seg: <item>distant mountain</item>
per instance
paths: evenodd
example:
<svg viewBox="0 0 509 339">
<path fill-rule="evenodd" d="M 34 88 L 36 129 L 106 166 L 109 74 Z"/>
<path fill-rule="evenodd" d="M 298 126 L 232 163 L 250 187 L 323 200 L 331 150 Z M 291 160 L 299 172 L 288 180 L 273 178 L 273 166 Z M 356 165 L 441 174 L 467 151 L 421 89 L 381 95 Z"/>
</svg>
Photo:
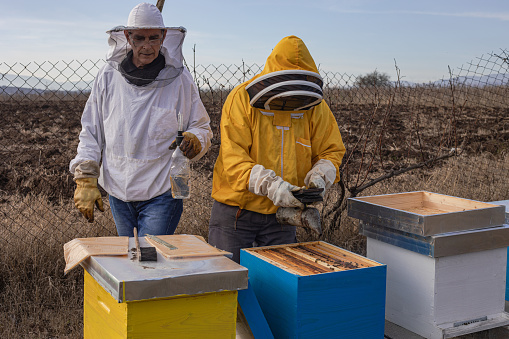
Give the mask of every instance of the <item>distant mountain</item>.
<svg viewBox="0 0 509 339">
<path fill-rule="evenodd" d="M 452 79 L 452 80 L 455 85 L 460 85 L 473 87 L 496 86 L 500 86 L 509 85 L 509 73 L 496 73 L 492 74 L 475 76 L 459 76 Z M 440 85 L 444 86 L 449 85 L 449 79 L 444 79 L 433 82 L 433 84 Z"/>
<path fill-rule="evenodd" d="M 45 91 L 44 90 L 29 88 L 21 88 L 5 86 L 0 86 L 0 96 L 1 94 L 14 95 L 19 95 L 24 94 L 22 95 L 35 94 L 41 94 Z"/>
<path fill-rule="evenodd" d="M 0 87 L 7 93 L 5 89 L 10 87 L 9 92 L 14 88 L 18 88 L 26 90 L 57 91 L 90 91 L 94 79 L 87 81 L 82 80 L 74 82 L 69 81 L 63 82 L 58 82 L 53 80 L 49 80 L 45 78 L 40 78 L 33 76 L 16 75 L 7 73 L 8 74 L 0 74 Z"/>
</svg>

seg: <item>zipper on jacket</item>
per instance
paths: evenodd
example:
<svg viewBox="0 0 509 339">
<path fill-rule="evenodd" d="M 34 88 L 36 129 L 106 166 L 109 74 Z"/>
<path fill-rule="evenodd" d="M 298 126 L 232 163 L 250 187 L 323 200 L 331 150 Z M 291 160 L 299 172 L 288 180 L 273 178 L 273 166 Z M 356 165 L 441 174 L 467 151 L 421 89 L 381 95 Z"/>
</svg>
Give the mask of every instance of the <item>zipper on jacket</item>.
<svg viewBox="0 0 509 339">
<path fill-rule="evenodd" d="M 283 158 L 284 150 L 284 131 L 290 130 L 289 129 L 289 127 L 280 126 L 276 126 L 277 129 L 281 130 L 281 149 L 280 156 L 281 162 L 280 177 L 283 178 L 284 156 Z M 304 113 L 291 113 L 291 118 L 294 119 L 303 119 Z M 262 115 L 267 116 L 274 117 L 274 113 L 270 112 L 260 111 Z M 302 146 L 306 146 L 308 145 L 304 145 Z"/>
<path fill-rule="evenodd" d="M 284 146 L 284 132 L 285 130 L 289 130 L 289 127 L 277 126 L 275 127 L 280 130 L 281 130 L 281 150 L 280 154 L 281 164 L 280 176 L 284 181 L 283 172 L 283 168 L 284 160 L 283 162 Z"/>
</svg>

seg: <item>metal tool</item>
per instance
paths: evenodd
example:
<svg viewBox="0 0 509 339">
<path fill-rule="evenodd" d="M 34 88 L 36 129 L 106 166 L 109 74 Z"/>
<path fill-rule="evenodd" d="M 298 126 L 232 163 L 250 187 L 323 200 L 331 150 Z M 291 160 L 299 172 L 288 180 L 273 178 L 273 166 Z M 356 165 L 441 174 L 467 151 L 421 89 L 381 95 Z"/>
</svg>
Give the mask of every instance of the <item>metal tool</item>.
<svg viewBox="0 0 509 339">
<path fill-rule="evenodd" d="M 179 249 L 177 247 L 161 239 L 154 235 L 148 235 L 148 234 L 145 236 L 159 243 L 160 244 L 165 246 L 171 250 Z"/>
</svg>

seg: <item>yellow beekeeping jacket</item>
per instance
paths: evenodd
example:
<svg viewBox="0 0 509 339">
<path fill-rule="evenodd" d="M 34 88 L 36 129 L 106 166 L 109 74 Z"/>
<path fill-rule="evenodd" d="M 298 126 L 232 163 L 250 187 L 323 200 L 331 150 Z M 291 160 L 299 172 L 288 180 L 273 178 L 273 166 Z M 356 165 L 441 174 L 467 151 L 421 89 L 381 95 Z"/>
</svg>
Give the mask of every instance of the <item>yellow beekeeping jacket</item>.
<svg viewBox="0 0 509 339">
<path fill-rule="evenodd" d="M 212 197 L 219 202 L 264 214 L 276 213 L 277 207 L 266 197 L 257 195 L 248 191 L 249 180 L 252 167 L 258 164 L 273 170 L 286 181 L 297 186 L 304 186 L 304 178 L 313 165 L 320 159 L 330 160 L 336 168 L 337 173 L 335 182 L 339 181 L 339 169 L 345 150 L 337 123 L 329 107 L 324 101 L 309 110 L 295 111 L 282 111 L 258 109 L 250 105 L 250 99 L 245 87 L 256 78 L 272 72 L 284 70 L 304 70 L 319 73 L 314 61 L 303 41 L 293 35 L 280 40 L 268 58 L 263 71 L 252 79 L 234 88 L 227 98 L 223 107 L 220 127 L 221 135 L 220 151 L 214 167 Z"/>
</svg>

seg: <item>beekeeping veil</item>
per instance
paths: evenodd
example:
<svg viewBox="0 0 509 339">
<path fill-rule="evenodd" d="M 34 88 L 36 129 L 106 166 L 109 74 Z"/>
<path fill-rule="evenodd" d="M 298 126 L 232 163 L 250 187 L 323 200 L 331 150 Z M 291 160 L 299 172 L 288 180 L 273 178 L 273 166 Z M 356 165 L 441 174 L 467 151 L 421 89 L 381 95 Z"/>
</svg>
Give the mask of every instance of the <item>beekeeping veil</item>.
<svg viewBox="0 0 509 339">
<path fill-rule="evenodd" d="M 270 55 L 267 59 L 264 69 L 260 74 L 254 77 L 246 87 L 250 100 L 250 105 L 257 108 L 269 110 L 296 111 L 309 109 L 319 104 L 323 98 L 323 90 L 322 92 L 323 81 L 312 57 L 303 41 L 299 38 L 295 36 L 290 36 L 282 39 L 275 47 Z"/>
<path fill-rule="evenodd" d="M 183 58 L 182 47 L 186 32 L 185 27 L 165 27 L 163 20 L 162 15 L 155 5 L 147 3 L 141 3 L 133 8 L 129 15 L 126 26 L 117 26 L 108 31 L 110 36 L 108 41 L 109 49 L 106 59 L 109 64 L 115 69 L 119 71 L 128 80 L 141 80 L 149 83 L 143 87 L 149 87 L 153 86 L 158 87 L 167 86 L 181 74 L 183 70 Z M 165 29 L 167 33 L 160 50 L 165 59 L 165 66 L 159 73 L 155 79 L 149 79 L 135 78 L 127 73 L 122 69 L 121 64 L 127 55 L 132 49 L 124 34 L 124 30 L 135 30 L 137 29 Z"/>
</svg>

